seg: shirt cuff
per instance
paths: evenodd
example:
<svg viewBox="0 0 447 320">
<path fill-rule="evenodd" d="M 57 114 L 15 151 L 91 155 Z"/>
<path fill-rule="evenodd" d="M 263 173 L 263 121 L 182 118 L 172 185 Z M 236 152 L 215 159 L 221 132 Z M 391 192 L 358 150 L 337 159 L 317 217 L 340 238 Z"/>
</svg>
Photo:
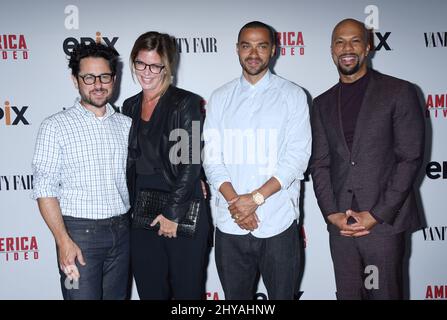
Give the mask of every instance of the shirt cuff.
<svg viewBox="0 0 447 320">
<path fill-rule="evenodd" d="M 223 179 L 225 180 L 221 180 L 219 181 L 215 184 L 216 188 L 217 191 L 220 192 L 220 187 L 221 187 L 223 183 L 227 182 L 231 183 L 232 182 L 228 179 Z"/>
<path fill-rule="evenodd" d="M 31 194 L 31 198 L 35 200 L 39 199 L 40 198 L 59 198 L 59 193 L 53 192 L 47 192 L 41 191 L 39 192 L 34 192 Z"/>
<path fill-rule="evenodd" d="M 274 175 L 273 178 L 275 178 L 279 183 L 281 187 L 282 190 L 284 187 L 284 185 L 281 179 L 276 175 Z"/>
</svg>

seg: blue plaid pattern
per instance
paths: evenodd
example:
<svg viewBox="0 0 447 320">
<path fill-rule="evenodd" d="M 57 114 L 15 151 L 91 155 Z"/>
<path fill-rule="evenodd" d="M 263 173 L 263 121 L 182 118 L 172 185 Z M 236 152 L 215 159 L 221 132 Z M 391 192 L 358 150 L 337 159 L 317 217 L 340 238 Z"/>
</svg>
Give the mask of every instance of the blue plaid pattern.
<svg viewBox="0 0 447 320">
<path fill-rule="evenodd" d="M 34 187 L 32 198 L 54 197 L 58 198 L 63 215 L 89 219 L 103 219 L 126 213 L 130 207 L 128 191 L 126 183 L 126 168 L 128 137 L 132 119 L 115 112 L 112 106 L 107 104 L 105 117 L 98 118 L 80 104 L 78 100 L 73 107 L 49 117 L 43 121 L 39 130 L 32 165 L 34 177 Z"/>
</svg>

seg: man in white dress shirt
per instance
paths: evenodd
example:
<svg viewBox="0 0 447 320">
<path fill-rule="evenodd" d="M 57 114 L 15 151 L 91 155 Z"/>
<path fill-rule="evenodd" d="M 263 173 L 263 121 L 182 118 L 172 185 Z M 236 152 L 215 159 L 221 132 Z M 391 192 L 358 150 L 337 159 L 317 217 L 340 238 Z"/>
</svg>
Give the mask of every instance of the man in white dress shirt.
<svg viewBox="0 0 447 320">
<path fill-rule="evenodd" d="M 306 95 L 300 87 L 270 72 L 269 65 L 275 54 L 275 36 L 271 27 L 261 22 L 253 21 L 242 27 L 238 35 L 237 51 L 242 69 L 242 76 L 226 84 L 213 92 L 208 104 L 204 128 L 205 150 L 204 169 L 214 192 L 213 197 L 215 211 L 213 215 L 217 226 L 215 248 L 216 265 L 226 299 L 254 299 L 257 275 L 261 274 L 270 299 L 293 299 L 297 292 L 300 261 L 300 250 L 298 225 L 300 182 L 307 167 L 311 149 L 311 133 Z"/>
</svg>

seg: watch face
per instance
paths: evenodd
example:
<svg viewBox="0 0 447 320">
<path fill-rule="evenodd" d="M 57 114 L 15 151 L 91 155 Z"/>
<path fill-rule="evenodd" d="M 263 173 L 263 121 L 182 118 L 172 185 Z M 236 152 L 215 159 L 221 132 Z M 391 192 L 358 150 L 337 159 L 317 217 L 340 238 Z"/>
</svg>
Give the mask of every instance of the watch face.
<svg viewBox="0 0 447 320">
<path fill-rule="evenodd" d="M 261 205 L 264 201 L 264 196 L 263 198 L 262 194 L 258 193 L 255 193 L 253 196 L 254 200 L 256 204 Z"/>
</svg>

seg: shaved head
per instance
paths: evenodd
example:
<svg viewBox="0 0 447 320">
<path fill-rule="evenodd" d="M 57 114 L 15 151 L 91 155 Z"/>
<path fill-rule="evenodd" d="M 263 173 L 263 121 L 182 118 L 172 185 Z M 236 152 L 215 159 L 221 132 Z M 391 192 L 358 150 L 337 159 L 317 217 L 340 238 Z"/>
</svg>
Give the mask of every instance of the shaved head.
<svg viewBox="0 0 447 320">
<path fill-rule="evenodd" d="M 331 41 L 332 43 L 334 40 L 334 38 L 337 33 L 338 30 L 347 25 L 355 26 L 359 28 L 362 31 L 364 43 L 367 44 L 369 43 L 369 37 L 370 31 L 366 28 L 365 24 L 357 20 L 351 18 L 347 18 L 339 22 L 334 28 L 332 32 Z"/>
</svg>

